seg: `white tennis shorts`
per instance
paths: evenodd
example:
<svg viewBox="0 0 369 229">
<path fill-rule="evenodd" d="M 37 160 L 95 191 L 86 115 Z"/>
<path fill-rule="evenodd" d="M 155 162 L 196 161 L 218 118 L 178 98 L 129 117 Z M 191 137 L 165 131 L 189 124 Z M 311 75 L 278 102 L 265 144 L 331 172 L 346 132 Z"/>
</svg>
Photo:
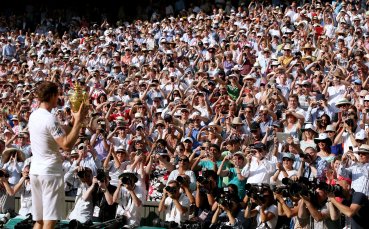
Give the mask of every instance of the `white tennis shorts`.
<svg viewBox="0 0 369 229">
<path fill-rule="evenodd" d="M 30 176 L 32 192 L 32 215 L 34 221 L 47 220 L 59 220 L 64 219 L 65 209 L 65 202 L 64 181 L 63 176 L 45 175 L 31 175 Z"/>
</svg>

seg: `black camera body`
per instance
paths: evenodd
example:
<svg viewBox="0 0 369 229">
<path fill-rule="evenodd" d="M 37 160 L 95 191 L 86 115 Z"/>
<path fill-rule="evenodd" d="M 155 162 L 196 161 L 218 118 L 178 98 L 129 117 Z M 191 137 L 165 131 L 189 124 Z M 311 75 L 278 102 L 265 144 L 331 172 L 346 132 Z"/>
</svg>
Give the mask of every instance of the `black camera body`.
<svg viewBox="0 0 369 229">
<path fill-rule="evenodd" d="M 0 177 L 10 178 L 9 177 L 11 176 L 6 172 L 5 172 L 2 170 L 0 170 Z"/>
<path fill-rule="evenodd" d="M 177 190 L 177 188 L 176 187 L 166 186 L 165 189 L 166 191 L 172 194 L 176 192 Z"/>
<path fill-rule="evenodd" d="M 354 120 L 350 118 L 351 119 L 347 119 L 345 122 L 348 126 L 353 127 L 354 125 Z"/>
<path fill-rule="evenodd" d="M 318 188 L 325 191 L 329 193 L 333 193 L 336 197 L 343 197 L 343 188 L 339 185 L 330 185 L 326 183 L 322 182 L 318 184 Z"/>
<path fill-rule="evenodd" d="M 105 181 L 107 176 L 105 172 L 103 171 L 105 170 L 99 169 L 97 172 L 97 173 L 96 177 L 98 181 L 103 182 Z"/>
<path fill-rule="evenodd" d="M 283 184 L 286 185 L 289 190 L 290 197 L 291 196 L 297 197 L 300 195 L 310 197 L 315 195 L 315 190 L 318 188 L 319 182 L 316 178 L 311 179 L 303 177 L 301 177 L 296 181 L 294 181 L 288 178 L 283 178 L 282 181 Z"/>
<path fill-rule="evenodd" d="M 122 173 L 118 178 L 121 180 L 122 184 L 126 185 L 129 184 L 133 185 L 134 184 L 138 181 L 138 179 L 136 175 L 134 173 L 126 172 L 127 173 Z"/>
<path fill-rule="evenodd" d="M 269 189 L 270 188 L 262 184 L 261 185 L 257 184 L 251 184 L 247 183 L 245 186 L 246 194 L 248 197 L 253 198 L 253 199 L 262 203 L 264 203 L 265 200 L 263 192 L 267 189 Z"/>
<path fill-rule="evenodd" d="M 207 178 L 203 176 L 199 176 L 197 179 L 197 180 L 201 185 L 205 185 L 209 184 L 209 180 L 207 179 L 205 179 Z"/>
</svg>

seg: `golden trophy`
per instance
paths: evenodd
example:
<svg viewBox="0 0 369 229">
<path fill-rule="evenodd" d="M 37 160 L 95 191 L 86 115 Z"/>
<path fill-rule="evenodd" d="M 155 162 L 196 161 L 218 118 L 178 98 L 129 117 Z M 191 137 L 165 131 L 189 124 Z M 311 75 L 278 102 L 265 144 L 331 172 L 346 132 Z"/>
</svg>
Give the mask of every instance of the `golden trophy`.
<svg viewBox="0 0 369 229">
<path fill-rule="evenodd" d="M 82 89 L 78 82 L 74 85 L 74 89 L 73 92 L 69 94 L 69 99 L 71 107 L 71 110 L 76 113 L 77 112 L 79 111 L 81 105 L 84 103 L 87 105 L 88 101 L 88 94 L 84 91 Z"/>
</svg>

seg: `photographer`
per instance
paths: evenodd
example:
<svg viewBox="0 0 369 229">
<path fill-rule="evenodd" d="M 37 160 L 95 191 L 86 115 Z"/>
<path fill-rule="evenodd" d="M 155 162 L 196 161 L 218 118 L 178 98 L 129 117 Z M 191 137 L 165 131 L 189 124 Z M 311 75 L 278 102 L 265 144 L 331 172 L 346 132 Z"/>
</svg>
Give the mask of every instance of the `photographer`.
<svg viewBox="0 0 369 229">
<path fill-rule="evenodd" d="M 319 228 L 336 229 L 340 227 L 339 216 L 337 209 L 331 203 L 326 200 L 328 200 L 327 191 L 322 189 L 318 188 L 314 190 L 314 193 L 309 193 L 308 195 L 300 194 L 301 199 L 299 205 L 298 213 L 298 217 L 303 220 L 310 217 L 314 218 L 312 224 L 313 228 Z"/>
<path fill-rule="evenodd" d="M 250 191 L 250 196 L 245 196 L 246 204 L 246 209 L 244 215 L 246 219 L 251 218 L 256 216 L 257 225 L 256 229 L 262 229 L 266 228 L 275 229 L 277 224 L 278 216 L 278 210 L 276 205 L 274 205 L 274 198 L 272 190 L 267 186 L 256 186 L 249 188 L 254 191 Z M 256 204 L 257 206 L 253 208 L 253 204 Z"/>
<path fill-rule="evenodd" d="M 218 197 L 220 192 L 220 190 L 217 186 L 217 175 L 215 171 L 211 170 L 203 170 L 205 171 L 201 171 L 196 183 L 196 190 L 194 193 L 195 199 L 195 203 L 197 208 L 197 212 L 196 215 L 198 216 L 205 212 L 206 216 L 211 210 L 215 210 L 216 206 L 216 197 Z M 203 221 L 206 217 L 204 214 L 202 219 Z"/>
<path fill-rule="evenodd" d="M 1 169 L 0 172 L 0 197 L 1 201 L 0 208 L 0 213 L 4 214 L 9 210 L 14 210 L 15 202 L 14 195 L 14 191 L 11 187 L 8 180 L 9 179 L 9 175 L 7 171 L 5 169 Z"/>
<path fill-rule="evenodd" d="M 189 161 L 188 157 L 184 156 L 181 156 L 178 160 L 179 164 L 178 165 L 178 169 L 173 170 L 170 174 L 168 180 L 169 183 L 171 180 L 175 180 L 178 176 L 182 175 L 186 175 L 190 177 L 190 190 L 195 190 L 196 184 L 196 179 L 195 175 L 193 171 L 189 169 Z M 169 184 L 168 182 L 167 185 Z"/>
<path fill-rule="evenodd" d="M 19 181 L 14 187 L 14 194 L 20 192 L 20 208 L 18 212 L 19 214 L 20 215 L 25 217 L 27 214 L 31 213 L 32 203 L 31 189 L 29 173 L 30 166 L 28 165 L 24 167 L 22 172 L 22 176 Z"/>
<path fill-rule="evenodd" d="M 223 226 L 229 227 L 237 229 L 241 229 L 244 228 L 242 224 L 242 218 L 241 220 L 242 215 L 238 214 L 240 213 L 242 208 L 241 209 L 240 201 L 239 201 L 237 193 L 236 194 L 236 198 L 231 198 L 233 197 L 227 194 L 229 193 L 225 193 L 223 197 L 222 195 L 218 200 L 218 203 L 217 208 L 214 213 L 212 217 L 211 224 L 210 228 L 223 228 Z"/>
<path fill-rule="evenodd" d="M 181 222 L 188 220 L 188 217 L 190 202 L 188 198 L 185 194 L 180 192 L 180 185 L 178 181 L 174 180 L 170 180 L 164 190 L 164 193 L 162 198 L 159 204 L 159 212 L 165 212 L 165 221 L 171 222 L 172 221 L 176 222 L 177 224 L 181 224 Z"/>
<path fill-rule="evenodd" d="M 352 179 L 352 188 L 357 192 L 364 193 L 368 198 L 369 194 L 369 145 L 362 144 L 356 152 L 359 157 L 357 162 L 356 160 L 356 156 L 350 151 L 344 154 L 342 158 L 341 164 L 338 169 L 338 175 L 343 177 Z"/>
<path fill-rule="evenodd" d="M 140 225 L 141 217 L 142 203 L 144 199 L 144 191 L 141 187 L 136 185 L 136 183 L 138 180 L 137 176 L 133 173 L 125 172 L 119 176 L 118 186 L 114 193 L 113 197 L 113 201 L 118 204 L 117 212 L 117 216 L 120 215 L 127 217 L 128 221 L 128 225 L 131 228 L 136 227 Z"/>
<path fill-rule="evenodd" d="M 79 187 L 78 187 L 75 201 L 75 205 L 72 211 L 68 217 L 69 220 L 73 220 L 73 219 L 77 220 L 82 223 L 84 223 L 89 220 L 92 220 L 93 212 L 93 196 L 92 192 L 88 192 L 89 189 L 94 186 L 93 179 L 92 171 L 90 168 L 86 167 L 79 167 L 79 171 L 78 169 L 77 175 L 80 181 Z"/>
<path fill-rule="evenodd" d="M 113 195 L 117 187 L 112 185 L 109 182 L 109 177 L 105 174 L 103 170 L 98 170 L 97 175 L 93 179 L 93 185 L 91 185 L 83 195 L 83 197 L 86 201 L 91 194 L 93 197 L 94 208 L 93 215 L 93 221 L 104 222 L 115 218 L 116 213 L 117 205 L 113 200 Z"/>
<path fill-rule="evenodd" d="M 327 102 L 327 100 L 323 94 L 318 94 L 313 98 L 309 98 L 309 106 L 305 116 L 305 122 L 309 122 L 313 123 L 318 122 L 320 116 L 321 118 L 323 114 L 327 114 L 330 118 L 333 117 L 334 112 L 334 108 L 330 105 Z"/>
<path fill-rule="evenodd" d="M 340 212 L 346 216 L 346 220 L 345 224 L 346 228 L 358 229 L 362 229 L 367 228 L 366 216 L 369 216 L 369 201 L 366 195 L 360 192 L 355 192 L 357 191 L 351 189 L 350 184 L 351 182 L 345 179 L 339 179 L 338 183 L 342 188 L 342 193 L 343 199 L 342 203 L 338 201 L 333 192 L 328 194 L 328 199 Z"/>
</svg>

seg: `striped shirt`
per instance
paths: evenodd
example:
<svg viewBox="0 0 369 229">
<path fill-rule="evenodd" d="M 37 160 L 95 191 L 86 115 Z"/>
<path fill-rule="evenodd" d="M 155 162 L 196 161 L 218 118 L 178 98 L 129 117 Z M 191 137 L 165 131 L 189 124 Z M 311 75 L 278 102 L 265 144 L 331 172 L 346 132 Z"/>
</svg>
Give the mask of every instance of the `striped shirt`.
<svg viewBox="0 0 369 229">
<path fill-rule="evenodd" d="M 340 166 L 338 170 L 338 175 L 348 178 L 352 179 L 352 183 L 351 187 L 357 192 L 361 192 L 365 194 L 367 196 L 369 196 L 369 163 L 362 164 L 360 163 L 355 163 L 348 167 L 341 165 Z"/>
</svg>

